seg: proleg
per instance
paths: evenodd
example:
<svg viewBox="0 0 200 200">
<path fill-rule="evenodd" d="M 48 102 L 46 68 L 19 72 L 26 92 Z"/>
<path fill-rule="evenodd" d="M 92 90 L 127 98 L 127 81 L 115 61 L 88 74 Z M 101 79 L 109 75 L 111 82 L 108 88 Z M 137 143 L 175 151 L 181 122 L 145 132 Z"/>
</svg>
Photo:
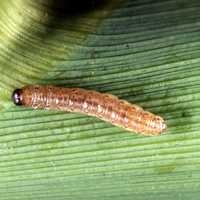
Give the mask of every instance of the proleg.
<svg viewBox="0 0 200 200">
<path fill-rule="evenodd" d="M 139 133 L 149 136 L 159 135 L 167 128 L 166 124 L 162 117 L 156 115 L 147 111 L 145 111 L 140 107 L 123 100 L 118 99 L 117 97 L 109 94 L 100 93 L 95 91 L 78 88 L 62 88 L 54 86 L 46 85 L 48 86 L 38 85 L 30 85 L 24 87 L 20 89 L 16 89 L 13 93 L 12 98 L 13 102 L 17 105 L 28 107 L 31 107 L 35 109 L 47 109 L 63 111 L 71 112 L 75 112 L 97 117 L 116 126 L 120 127 L 132 132 Z"/>
</svg>

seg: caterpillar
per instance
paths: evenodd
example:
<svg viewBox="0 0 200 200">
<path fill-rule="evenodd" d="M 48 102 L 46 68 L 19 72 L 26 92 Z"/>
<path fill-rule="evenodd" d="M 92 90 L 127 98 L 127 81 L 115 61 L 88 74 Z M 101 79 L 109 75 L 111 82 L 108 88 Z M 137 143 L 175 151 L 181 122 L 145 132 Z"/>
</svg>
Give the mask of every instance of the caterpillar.
<svg viewBox="0 0 200 200">
<path fill-rule="evenodd" d="M 110 94 L 96 92 L 96 91 L 82 89 L 80 88 L 62 88 L 54 86 L 48 85 L 44 86 L 40 85 L 29 85 L 19 89 L 14 90 L 12 97 L 14 104 L 29 107 L 36 109 L 47 109 L 64 111 L 71 112 L 76 112 L 96 117 L 108 122 L 114 125 L 125 129 L 129 131 L 144 134 L 142 135 L 152 136 L 161 134 L 167 127 L 165 121 L 161 117 L 144 110 L 140 107 L 136 105 L 130 103 L 124 100 L 119 99 L 115 96 Z"/>
</svg>

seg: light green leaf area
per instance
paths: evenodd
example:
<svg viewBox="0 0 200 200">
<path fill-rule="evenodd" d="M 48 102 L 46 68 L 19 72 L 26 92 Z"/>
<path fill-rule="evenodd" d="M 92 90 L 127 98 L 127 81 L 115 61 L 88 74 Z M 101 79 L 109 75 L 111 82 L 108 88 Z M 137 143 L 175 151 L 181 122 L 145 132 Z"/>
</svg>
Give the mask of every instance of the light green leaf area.
<svg viewBox="0 0 200 200">
<path fill-rule="evenodd" d="M 76 5 L 73 11 L 69 11 L 70 5 L 63 5 L 64 1 L 44 0 L 1 0 L 0 5 L 0 157 L 0 200 L 62 200 L 67 199 L 80 200 L 123 200 L 166 200 L 170 199 L 193 200 L 199 199 L 200 189 L 200 57 L 200 0 L 194 0 L 128 0 L 98 1 L 98 5 L 91 1 L 74 1 Z M 128 132 L 95 118 L 73 113 L 67 113 L 27 109 L 14 106 L 10 98 L 12 91 L 27 84 L 52 84 L 67 87 L 78 87 L 111 93 L 138 105 L 165 118 L 168 126 L 167 133 L 157 137 L 147 137 Z"/>
</svg>

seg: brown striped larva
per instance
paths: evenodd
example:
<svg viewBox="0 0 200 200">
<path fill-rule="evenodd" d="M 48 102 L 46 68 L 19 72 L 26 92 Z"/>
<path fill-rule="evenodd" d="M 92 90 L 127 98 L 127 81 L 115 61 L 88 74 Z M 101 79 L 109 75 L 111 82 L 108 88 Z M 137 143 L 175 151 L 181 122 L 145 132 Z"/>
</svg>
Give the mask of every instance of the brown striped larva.
<svg viewBox="0 0 200 200">
<path fill-rule="evenodd" d="M 124 100 L 121 100 L 114 96 L 109 94 L 105 94 L 94 91 L 77 88 L 62 88 L 53 86 L 29 85 L 31 86 L 26 86 L 21 89 L 17 89 L 13 92 L 12 99 L 16 105 L 22 105 L 27 107 L 31 107 L 35 109 L 48 109 L 82 113 L 87 115 L 94 116 L 103 120 L 111 123 L 116 126 L 121 127 L 129 131 L 140 133 L 150 136 L 157 135 L 161 134 L 166 128 L 166 124 L 162 118 L 144 110 L 140 107 L 136 105 L 131 104 Z"/>
</svg>

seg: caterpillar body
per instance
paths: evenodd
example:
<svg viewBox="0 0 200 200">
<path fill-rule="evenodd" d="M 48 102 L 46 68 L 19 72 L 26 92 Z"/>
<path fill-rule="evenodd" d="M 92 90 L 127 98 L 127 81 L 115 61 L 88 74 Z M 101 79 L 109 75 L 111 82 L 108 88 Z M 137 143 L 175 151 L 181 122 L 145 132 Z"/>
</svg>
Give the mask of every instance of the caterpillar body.
<svg viewBox="0 0 200 200">
<path fill-rule="evenodd" d="M 94 116 L 110 123 L 119 127 L 121 127 L 129 131 L 139 133 L 150 136 L 157 135 L 161 134 L 166 128 L 166 125 L 164 121 L 161 117 L 144 110 L 140 107 L 123 100 L 118 99 L 117 97 L 110 94 L 99 93 L 95 91 L 78 88 L 62 88 L 54 86 L 46 85 L 48 86 L 36 85 L 30 85 L 24 87 L 20 89 L 16 89 L 13 93 L 12 97 L 13 101 L 16 105 L 20 105 L 37 109 L 47 109 L 64 111 L 71 112 L 76 112 L 89 115 Z"/>
</svg>

